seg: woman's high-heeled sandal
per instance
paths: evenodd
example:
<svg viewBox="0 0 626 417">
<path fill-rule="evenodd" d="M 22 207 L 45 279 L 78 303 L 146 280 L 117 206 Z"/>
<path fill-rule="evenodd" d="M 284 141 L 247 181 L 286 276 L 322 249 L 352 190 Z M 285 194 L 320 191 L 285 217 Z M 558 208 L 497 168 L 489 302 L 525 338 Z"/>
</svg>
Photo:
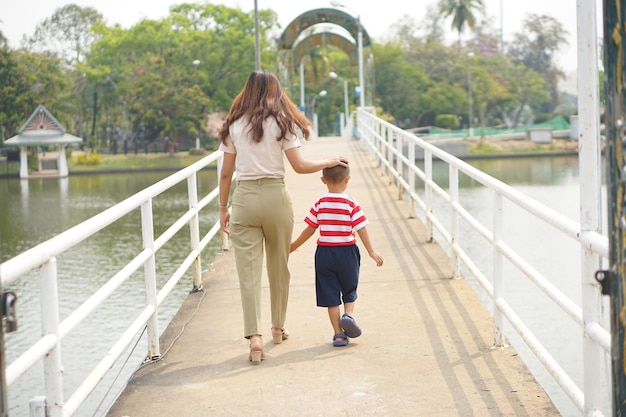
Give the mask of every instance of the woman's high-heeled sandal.
<svg viewBox="0 0 626 417">
<path fill-rule="evenodd" d="M 250 351 L 249 360 L 254 364 L 259 364 L 265 357 L 263 350 L 262 340 L 260 336 L 256 335 L 250 337 Z"/>
<path fill-rule="evenodd" d="M 284 327 L 279 329 L 279 328 L 272 327 L 271 330 L 273 341 L 275 344 L 279 344 L 283 341 L 288 339 L 289 338 L 289 334 L 287 330 Z"/>
</svg>

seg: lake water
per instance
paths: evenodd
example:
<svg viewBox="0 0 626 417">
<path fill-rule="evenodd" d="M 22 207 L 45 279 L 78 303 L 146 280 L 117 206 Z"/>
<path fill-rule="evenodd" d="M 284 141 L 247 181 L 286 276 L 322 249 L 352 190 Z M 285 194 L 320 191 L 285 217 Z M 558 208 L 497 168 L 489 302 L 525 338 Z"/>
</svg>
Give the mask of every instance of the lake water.
<svg viewBox="0 0 626 417">
<path fill-rule="evenodd" d="M 36 180 L 0 179 L 0 256 L 3 261 L 100 212 L 169 175 L 165 173 L 134 173 L 126 174 L 73 175 L 68 178 Z M 136 253 L 141 246 L 138 212 L 136 217 L 128 216 L 105 233 L 83 243 L 59 259 L 59 296 L 62 301 L 60 314 L 62 318 L 79 305 L 128 260 L 128 253 Z M 579 216 L 578 164 L 576 156 L 542 158 L 493 159 L 469 161 L 473 165 L 576 221 Z M 63 340 L 62 354 L 64 358 L 65 396 L 69 395 L 86 375 L 84 369 L 91 369 L 120 334 L 115 318 L 135 316 L 143 302 L 143 275 L 138 273 L 136 279 L 131 279 L 119 296 Z M 516 219 L 507 226 L 506 234 L 518 237 L 512 243 L 519 252 L 532 258 L 542 273 L 554 280 L 555 284 L 576 301 L 580 298 L 580 262 L 572 262 L 568 255 L 577 251 L 575 243 L 543 237 L 543 226 L 532 224 L 521 211 L 507 208 Z M 582 338 L 580 330 L 550 304 L 545 303 L 537 321 L 536 306 L 528 301 L 538 299 L 537 290 L 532 285 L 520 284 L 522 287 L 510 286 L 509 291 L 516 291 L 511 303 L 529 323 L 533 332 L 545 333 L 547 347 L 572 375 L 578 384 L 582 386 L 582 368 L 580 364 Z M 17 292 L 19 331 L 6 335 L 7 358 L 10 362 L 40 335 L 38 276 L 34 271 L 31 276 L 18 282 L 12 290 Z M 126 367 L 117 366 L 79 412 L 79 416 L 100 416 L 105 412 L 148 350 L 142 339 L 134 352 L 128 352 L 129 359 Z M 34 395 L 43 395 L 42 368 L 37 366 L 9 389 L 9 403 L 11 416 L 28 416 L 28 399 Z M 517 351 L 525 359 L 564 417 L 573 417 L 581 415 L 514 336 L 510 338 Z M 185 184 L 155 201 L 155 235 L 187 208 Z M 478 218 L 489 224 L 492 197 L 470 179 L 462 179 L 459 193 L 461 203 Z M 178 258 L 189 249 L 187 231 L 160 251 L 157 258 L 159 285 L 172 273 Z M 163 330 L 191 288 L 191 276 L 183 279 L 160 311 L 159 327 Z M 472 242 L 473 250 L 469 255 L 480 265 L 491 260 L 491 249 Z M 215 170 L 206 170 L 198 177 L 202 195 L 216 186 Z M 212 245 L 203 256 L 204 264 L 209 263 L 219 248 Z M 434 177 L 447 177 L 447 167 L 434 164 Z M 555 334 L 544 324 L 549 321 L 559 323 L 562 332 Z M 217 219 L 202 218 L 201 231 Z M 84 265 L 89 265 L 90 273 L 84 273 Z M 466 238 L 461 228 L 460 240 Z"/>
<path fill-rule="evenodd" d="M 61 179 L 0 179 L 0 253 L 2 262 L 97 214 L 141 190 L 165 178 L 169 172 L 75 175 Z M 85 301 L 93 292 L 104 284 L 142 248 L 139 209 L 57 258 L 60 313 L 61 320 Z M 135 318 L 144 304 L 145 288 L 143 274 L 140 270 L 125 283 L 115 297 L 107 302 L 67 336 L 62 343 L 62 357 L 64 368 L 64 396 L 68 397 L 110 348 L 128 325 L 128 320 L 120 326 L 118 317 Z M 40 337 L 39 280 L 37 272 L 33 271 L 30 275 L 18 281 L 9 289 L 17 293 L 18 331 L 5 335 L 6 356 L 9 363 Z M 147 344 L 144 336 L 134 352 L 129 352 L 129 365 L 115 369 L 78 412 L 80 416 L 102 415 L 108 405 L 144 358 L 147 351 Z M 186 183 L 182 183 L 153 201 L 155 236 L 157 236 L 188 208 Z M 35 395 L 43 395 L 43 366 L 39 364 L 9 388 L 9 408 L 11 416 L 28 416 L 28 400 Z M 159 288 L 163 285 L 189 251 L 189 228 L 183 228 L 157 255 L 157 275 Z M 187 273 L 159 310 L 159 330 L 165 328 L 192 287 L 191 273 Z M 204 196 L 217 185 L 216 170 L 200 171 L 198 178 L 199 195 Z M 214 257 L 219 247 L 210 245 L 202 255 L 204 265 Z M 217 219 L 204 217 L 200 219 L 201 230 L 206 232 Z M 107 387 L 113 387 L 107 395 Z M 104 396 L 106 401 L 99 406 Z"/>
</svg>

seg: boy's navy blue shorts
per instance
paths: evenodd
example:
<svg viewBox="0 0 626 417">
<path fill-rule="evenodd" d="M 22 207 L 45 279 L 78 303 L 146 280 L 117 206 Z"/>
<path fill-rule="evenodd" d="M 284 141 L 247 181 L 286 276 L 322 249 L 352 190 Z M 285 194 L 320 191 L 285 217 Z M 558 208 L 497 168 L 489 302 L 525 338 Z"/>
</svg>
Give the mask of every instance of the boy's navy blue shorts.
<svg viewBox="0 0 626 417">
<path fill-rule="evenodd" d="M 348 246 L 317 246 L 315 254 L 316 296 L 317 302 L 317 306 L 324 307 L 337 306 L 347 302 L 354 302 L 357 298 L 357 289 L 359 277 L 360 261 L 360 254 L 358 246 L 356 244 Z"/>
</svg>

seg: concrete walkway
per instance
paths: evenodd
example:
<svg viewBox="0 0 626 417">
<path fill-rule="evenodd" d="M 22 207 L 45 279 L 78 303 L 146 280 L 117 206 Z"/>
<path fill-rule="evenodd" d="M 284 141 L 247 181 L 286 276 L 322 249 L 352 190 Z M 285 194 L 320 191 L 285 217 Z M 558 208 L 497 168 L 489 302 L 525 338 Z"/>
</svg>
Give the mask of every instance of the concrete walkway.
<svg viewBox="0 0 626 417">
<path fill-rule="evenodd" d="M 549 398 L 537 383 L 512 348 L 493 350 L 492 318 L 465 280 L 451 280 L 450 261 L 438 245 L 426 242 L 424 228 L 418 219 L 408 217 L 408 203 L 397 198 L 397 191 L 364 150 L 358 140 L 341 138 L 318 138 L 303 144 L 302 151 L 307 158 L 321 158 L 331 154 L 345 155 L 350 159 L 351 177 L 348 192 L 360 202 L 370 221 L 368 229 L 375 248 L 385 259 L 384 267 L 377 267 L 363 249 L 360 285 L 355 317 L 363 330 L 362 336 L 351 340 L 347 347 L 337 348 L 331 345 L 332 331 L 326 310 L 315 306 L 313 259 L 316 240 L 312 238 L 290 257 L 292 280 L 287 326 L 292 338 L 276 346 L 269 336 L 269 293 L 265 284 L 263 295 L 263 311 L 267 321 L 266 358 L 259 366 L 248 362 L 248 346 L 243 334 L 238 283 L 232 250 L 222 253 L 210 264 L 205 260 L 204 292 L 191 294 L 161 338 L 162 360 L 144 367 L 138 371 L 109 413 L 109 417 L 303 416 L 442 416 L 517 416 L 534 417 L 559 415 Z M 303 217 L 316 197 L 325 191 L 318 174 L 296 175 L 288 168 L 287 183 L 293 199 L 296 223 L 294 237 L 304 225 Z"/>
</svg>

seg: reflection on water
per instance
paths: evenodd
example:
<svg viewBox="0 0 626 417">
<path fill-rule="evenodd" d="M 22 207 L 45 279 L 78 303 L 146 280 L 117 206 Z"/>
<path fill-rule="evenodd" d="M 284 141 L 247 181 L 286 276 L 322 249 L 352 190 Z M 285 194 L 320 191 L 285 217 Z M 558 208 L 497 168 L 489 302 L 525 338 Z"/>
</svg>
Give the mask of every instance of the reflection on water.
<svg viewBox="0 0 626 417">
<path fill-rule="evenodd" d="M 0 253 L 2 262 L 93 216 L 169 175 L 165 173 L 133 173 L 125 174 L 73 175 L 68 178 L 23 180 L 13 178 L 0 180 Z M 91 294 L 105 283 L 142 248 L 140 212 L 137 210 L 57 258 L 61 321 L 85 301 Z M 104 355 L 138 314 L 145 303 L 143 274 L 139 271 L 125 283 L 113 298 L 109 300 L 63 340 L 61 353 L 64 367 L 64 394 L 66 398 L 76 389 L 78 384 Z M 18 331 L 6 335 L 7 361 L 11 362 L 40 337 L 39 296 L 39 278 L 36 270 L 17 282 L 7 289 L 17 292 Z M 155 238 L 188 208 L 187 185 L 182 183 L 153 200 Z M 42 366 L 37 366 L 9 388 L 9 406 L 11 415 L 28 415 L 28 401 L 34 395 L 44 395 Z M 184 228 L 156 254 L 158 289 L 164 284 L 190 250 L 188 228 Z M 123 370 L 118 381 L 113 381 L 118 369 L 114 369 L 110 376 L 81 409 L 80 415 L 92 415 L 106 392 L 107 384 L 117 387 L 107 398 L 115 395 L 144 358 L 147 348 L 145 337 L 140 341 L 127 369 Z M 192 287 L 192 278 L 189 272 L 174 290 L 159 311 L 159 331 L 163 331 Z M 203 170 L 198 177 L 199 196 L 204 196 L 217 185 L 216 170 Z M 206 234 L 217 218 L 217 212 L 213 210 L 213 217 L 205 216 L 200 218 L 201 235 Z M 202 264 L 207 265 L 218 249 L 218 245 L 208 247 L 202 255 Z M 109 406 L 106 401 L 101 408 L 100 415 Z"/>
<path fill-rule="evenodd" d="M 536 186 L 542 185 L 555 186 L 567 184 L 574 184 L 578 187 L 578 179 L 579 173 L 578 160 L 577 156 L 561 156 L 563 157 L 511 158 L 502 158 L 470 159 L 465 161 L 470 165 L 505 183 L 515 187 L 527 185 Z M 449 176 L 448 165 L 440 161 L 433 161 L 433 178 L 439 185 L 447 185 Z M 460 173 L 459 181 L 460 187 L 481 187 L 474 179 Z M 420 168 L 424 169 L 422 160 Z"/>
<path fill-rule="evenodd" d="M 531 185 L 535 186 L 540 185 L 548 185 L 553 186 L 566 184 L 577 183 L 579 172 L 578 160 L 577 156 L 565 156 L 550 158 L 545 157 L 523 158 L 485 159 L 480 159 L 470 160 L 469 163 L 476 168 L 510 185 Z"/>
</svg>

